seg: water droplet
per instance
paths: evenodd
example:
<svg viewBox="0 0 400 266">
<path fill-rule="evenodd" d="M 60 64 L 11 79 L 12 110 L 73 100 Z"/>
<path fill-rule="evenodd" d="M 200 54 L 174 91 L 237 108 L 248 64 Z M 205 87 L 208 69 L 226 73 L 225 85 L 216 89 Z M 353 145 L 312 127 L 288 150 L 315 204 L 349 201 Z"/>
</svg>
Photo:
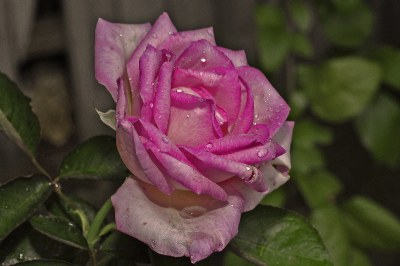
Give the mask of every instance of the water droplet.
<svg viewBox="0 0 400 266">
<path fill-rule="evenodd" d="M 150 108 L 153 108 L 155 106 L 153 105 L 155 104 L 151 103 L 149 104 Z"/>
<path fill-rule="evenodd" d="M 261 158 L 266 156 L 268 154 L 268 150 L 264 149 L 262 149 L 258 151 L 257 156 Z"/>
<path fill-rule="evenodd" d="M 22 260 L 24 259 L 24 254 L 20 253 L 19 255 L 19 259 Z"/>
<path fill-rule="evenodd" d="M 169 31 L 168 34 L 171 35 L 173 34 L 173 31 Z"/>
<path fill-rule="evenodd" d="M 169 143 L 169 141 L 167 137 L 164 136 L 160 139 L 165 143 Z"/>
<path fill-rule="evenodd" d="M 246 171 L 250 171 L 251 169 L 251 167 L 247 166 L 245 168 Z"/>
<path fill-rule="evenodd" d="M 60 189 L 61 187 L 62 186 L 58 183 L 54 183 L 54 188 L 56 189 Z"/>
<path fill-rule="evenodd" d="M 206 144 L 206 148 L 209 150 L 211 150 L 213 148 L 213 144 L 210 142 Z"/>
<path fill-rule="evenodd" d="M 212 29 L 207 29 L 207 33 L 211 36 L 213 35 L 213 33 Z"/>
<path fill-rule="evenodd" d="M 201 57 L 200 60 L 203 64 L 204 63 L 208 60 L 204 57 Z"/>
<path fill-rule="evenodd" d="M 133 79 L 130 77 L 127 79 L 130 81 Z"/>
<path fill-rule="evenodd" d="M 181 89 L 176 89 L 176 92 L 180 93 L 184 91 Z"/>
<path fill-rule="evenodd" d="M 152 36 L 153 38 L 157 38 L 158 37 L 156 33 L 153 33 Z"/>
<path fill-rule="evenodd" d="M 190 118 L 190 115 L 188 114 L 187 113 L 186 118 Z"/>
<path fill-rule="evenodd" d="M 254 117 L 256 120 L 259 116 L 259 114 L 255 114 Z"/>
<path fill-rule="evenodd" d="M 70 222 L 67 224 L 72 227 L 74 226 L 74 224 Z"/>
<path fill-rule="evenodd" d="M 153 86 L 156 84 L 153 82 L 150 84 Z"/>
<path fill-rule="evenodd" d="M 122 37 L 123 37 L 123 34 L 120 33 L 119 36 Z"/>
<path fill-rule="evenodd" d="M 156 241 L 153 239 L 152 238 L 150 245 L 151 248 L 154 249 L 156 245 Z"/>
<path fill-rule="evenodd" d="M 190 219 L 198 217 L 202 215 L 206 212 L 206 209 L 204 207 L 198 206 L 189 206 L 191 207 L 186 207 L 182 209 L 179 213 L 180 216 L 185 219 Z"/>
</svg>

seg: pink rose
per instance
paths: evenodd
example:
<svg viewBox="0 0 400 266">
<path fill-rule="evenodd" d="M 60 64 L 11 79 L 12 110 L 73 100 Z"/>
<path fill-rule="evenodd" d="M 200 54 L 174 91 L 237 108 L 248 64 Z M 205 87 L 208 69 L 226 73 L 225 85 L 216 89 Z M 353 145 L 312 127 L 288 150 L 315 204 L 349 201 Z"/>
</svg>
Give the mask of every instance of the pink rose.
<svg viewBox="0 0 400 266">
<path fill-rule="evenodd" d="M 215 251 L 221 251 L 237 233 L 241 213 L 253 209 L 265 195 L 287 181 L 290 164 L 289 152 L 293 123 L 285 122 L 290 108 L 259 70 L 248 66 L 244 52 L 229 50 L 216 45 L 212 28 L 178 32 L 165 12 L 153 25 L 147 24 L 133 25 L 112 23 L 99 19 L 96 30 L 95 65 L 97 80 L 107 88 L 116 102 L 116 130 L 117 146 L 122 159 L 132 174 L 112 197 L 118 230 L 145 242 L 156 252 L 171 256 L 189 256 L 193 263 L 205 258 Z"/>
</svg>

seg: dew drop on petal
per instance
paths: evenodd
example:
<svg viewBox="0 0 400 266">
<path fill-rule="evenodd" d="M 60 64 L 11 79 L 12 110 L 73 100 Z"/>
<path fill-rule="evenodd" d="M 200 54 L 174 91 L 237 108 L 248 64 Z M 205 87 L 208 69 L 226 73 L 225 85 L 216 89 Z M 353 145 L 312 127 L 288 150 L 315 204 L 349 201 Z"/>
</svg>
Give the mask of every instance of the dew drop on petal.
<svg viewBox="0 0 400 266">
<path fill-rule="evenodd" d="M 150 246 L 153 250 L 156 246 L 156 241 L 153 239 L 152 238 L 150 245 Z"/>
<path fill-rule="evenodd" d="M 190 118 L 190 115 L 188 114 L 187 113 L 186 118 Z"/>
<path fill-rule="evenodd" d="M 151 103 L 149 104 L 150 108 L 153 108 L 155 106 L 153 105 L 155 104 Z"/>
<path fill-rule="evenodd" d="M 182 89 L 178 89 L 177 88 L 176 92 L 180 93 L 184 91 Z"/>
<path fill-rule="evenodd" d="M 190 219 L 198 217 L 202 215 L 206 212 L 206 209 L 204 207 L 198 206 L 189 206 L 191 207 L 186 207 L 181 210 L 180 210 L 179 214 L 182 218 L 186 219 Z"/>
<path fill-rule="evenodd" d="M 264 149 L 262 149 L 258 151 L 257 156 L 261 158 L 266 156 L 268 154 L 268 150 Z"/>
<path fill-rule="evenodd" d="M 156 33 L 153 33 L 152 36 L 153 38 L 157 38 L 158 37 Z"/>
<path fill-rule="evenodd" d="M 201 57 L 200 60 L 203 64 L 204 63 L 207 61 L 205 57 Z"/>
<path fill-rule="evenodd" d="M 213 144 L 210 142 L 206 144 L 206 148 L 209 150 L 211 150 L 213 148 Z"/>
<path fill-rule="evenodd" d="M 169 143 L 169 141 L 167 137 L 164 136 L 160 139 L 165 143 Z"/>
</svg>

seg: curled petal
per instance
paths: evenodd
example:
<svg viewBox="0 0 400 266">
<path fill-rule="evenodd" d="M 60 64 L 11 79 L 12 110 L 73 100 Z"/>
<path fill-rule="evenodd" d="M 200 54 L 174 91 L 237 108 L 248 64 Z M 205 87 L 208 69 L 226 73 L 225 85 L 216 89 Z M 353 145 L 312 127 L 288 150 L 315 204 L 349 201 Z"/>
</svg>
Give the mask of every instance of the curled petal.
<svg viewBox="0 0 400 266">
<path fill-rule="evenodd" d="M 244 50 L 235 51 L 222 47 L 217 47 L 218 50 L 222 52 L 231 60 L 235 67 L 246 66 L 248 65 L 246 55 L 244 51 Z"/>
<path fill-rule="evenodd" d="M 167 194 L 171 193 L 173 189 L 169 184 L 165 176 L 155 164 L 145 148 L 133 125 L 128 120 L 123 120 L 119 125 L 116 132 L 117 146 L 121 158 L 130 171 L 136 176 L 145 182 L 154 184 L 159 190 Z"/>
<path fill-rule="evenodd" d="M 150 28 L 150 24 L 138 24 L 134 25 L 111 23 L 99 18 L 97 23 L 95 37 L 95 72 L 96 78 L 100 84 L 104 85 L 111 94 L 115 102 L 117 98 L 117 79 L 124 75 L 126 61 Z"/>
<path fill-rule="evenodd" d="M 233 134 L 247 133 L 253 124 L 254 110 L 254 102 L 253 93 L 252 89 L 248 86 L 246 81 L 241 78 L 240 77 L 241 82 L 243 85 L 245 89 L 245 104 L 243 109 L 233 129 Z"/>
<path fill-rule="evenodd" d="M 132 178 L 128 178 L 115 194 L 111 197 L 115 211 L 115 218 L 118 230 L 119 230 L 144 242 L 157 252 L 165 255 L 177 257 L 185 256 L 190 257 L 192 264 L 207 257 L 214 252 L 223 250 L 231 239 L 237 234 L 240 217 L 243 209 L 243 201 L 240 196 L 232 195 L 228 196 L 228 203 L 221 205 L 220 201 L 211 205 L 212 201 L 204 200 L 195 194 L 190 195 L 181 193 L 177 190 L 173 195 L 160 200 L 164 202 L 172 201 L 181 202 L 188 204 L 184 208 L 178 209 L 163 206 L 151 200 L 152 194 L 158 193 L 144 184 L 137 181 Z M 195 206 L 189 204 L 195 202 Z M 202 206 L 205 201 L 206 205 Z"/>
<path fill-rule="evenodd" d="M 257 123 L 266 124 L 270 126 L 270 133 L 272 137 L 285 121 L 289 113 L 290 108 L 284 100 L 272 86 L 262 72 L 252 67 L 245 66 L 238 68 L 240 77 L 242 78 L 251 89 L 254 96 L 254 122 Z"/>
<path fill-rule="evenodd" d="M 169 50 L 174 53 L 178 58 L 185 49 L 189 47 L 192 42 L 204 39 L 211 43 L 213 45 L 215 45 L 214 33 L 212 28 L 205 28 L 201 29 L 189 31 L 177 32 L 168 36 L 162 44 L 157 48 L 161 49 L 165 49 Z"/>
<path fill-rule="evenodd" d="M 128 61 L 127 66 L 127 72 L 129 79 L 129 81 L 132 92 L 138 90 L 139 82 L 139 60 L 148 45 L 152 45 L 156 48 L 171 34 L 176 33 L 176 28 L 172 23 L 169 17 L 166 13 L 163 13 L 157 20 L 154 24 L 151 29 L 143 39 L 134 51 Z"/>
</svg>

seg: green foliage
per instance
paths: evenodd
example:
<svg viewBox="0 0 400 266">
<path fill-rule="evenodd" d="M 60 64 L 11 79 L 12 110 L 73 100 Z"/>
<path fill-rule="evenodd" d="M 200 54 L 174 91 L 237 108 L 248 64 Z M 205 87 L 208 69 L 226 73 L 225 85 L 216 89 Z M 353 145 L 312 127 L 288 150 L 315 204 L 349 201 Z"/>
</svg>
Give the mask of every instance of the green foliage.
<svg viewBox="0 0 400 266">
<path fill-rule="evenodd" d="M 309 31 L 311 27 L 312 17 L 312 12 L 310 8 L 310 7 L 306 1 L 296 0 L 292 0 L 288 2 L 288 9 L 292 20 L 298 29 L 302 31 L 303 32 Z"/>
<path fill-rule="evenodd" d="M 384 94 L 381 94 L 378 98 L 357 120 L 356 128 L 362 142 L 371 152 L 376 160 L 393 168 L 399 166 L 400 162 L 400 143 L 398 140 L 398 136 L 400 136 L 400 105 L 394 98 Z"/>
<path fill-rule="evenodd" d="M 279 207 L 283 207 L 284 203 L 285 205 L 286 197 L 286 192 L 283 186 L 279 188 L 266 195 L 260 203 L 262 205 L 269 205 Z"/>
<path fill-rule="evenodd" d="M 31 110 L 30 104 L 30 100 L 18 89 L 17 85 L 6 76 L 0 73 L 0 130 L 2 131 L 23 150 L 31 157 L 35 154 L 40 136 L 40 129 L 38 120 Z"/>
<path fill-rule="evenodd" d="M 379 47 L 376 51 L 373 51 L 373 57 L 380 65 L 382 69 L 383 75 L 382 80 L 386 83 L 396 89 L 400 91 L 400 50 L 393 47 L 388 46 Z"/>
<path fill-rule="evenodd" d="M 322 119 L 331 122 L 342 122 L 356 116 L 364 110 L 377 90 L 380 82 L 380 70 L 379 66 L 360 57 L 343 57 L 332 59 L 325 63 L 318 69 L 310 67 L 305 67 L 299 68 L 299 75 L 302 82 L 302 87 L 310 101 L 311 107 L 315 114 Z"/>
<path fill-rule="evenodd" d="M 123 180 L 127 175 L 127 170 L 120 158 L 115 143 L 115 138 L 108 136 L 98 136 L 90 139 L 83 143 L 70 153 L 63 161 L 60 168 L 60 179 L 76 178 L 80 179 L 115 180 Z"/>
<path fill-rule="evenodd" d="M 133 238 L 123 234 L 116 231 L 110 234 L 102 243 L 99 250 L 103 252 L 120 258 L 132 260 L 138 257 L 143 256 L 143 254 L 147 254 L 147 246 L 141 242 Z"/>
<path fill-rule="evenodd" d="M 13 229 L 17 227 L 31 216 L 49 196 L 51 192 L 51 185 L 48 180 L 48 179 L 40 175 L 35 175 L 29 178 L 17 178 L 4 185 L 0 189 L 0 240 L 4 239 Z"/>
<path fill-rule="evenodd" d="M 278 265 L 297 266 L 328 265 L 332 265 L 325 247 L 316 230 L 302 217 L 292 212 L 280 208 L 264 206 L 259 206 L 251 212 L 243 214 L 238 234 L 231 243 L 233 250 L 242 257 L 258 265 L 267 265 L 271 266 Z"/>
</svg>

